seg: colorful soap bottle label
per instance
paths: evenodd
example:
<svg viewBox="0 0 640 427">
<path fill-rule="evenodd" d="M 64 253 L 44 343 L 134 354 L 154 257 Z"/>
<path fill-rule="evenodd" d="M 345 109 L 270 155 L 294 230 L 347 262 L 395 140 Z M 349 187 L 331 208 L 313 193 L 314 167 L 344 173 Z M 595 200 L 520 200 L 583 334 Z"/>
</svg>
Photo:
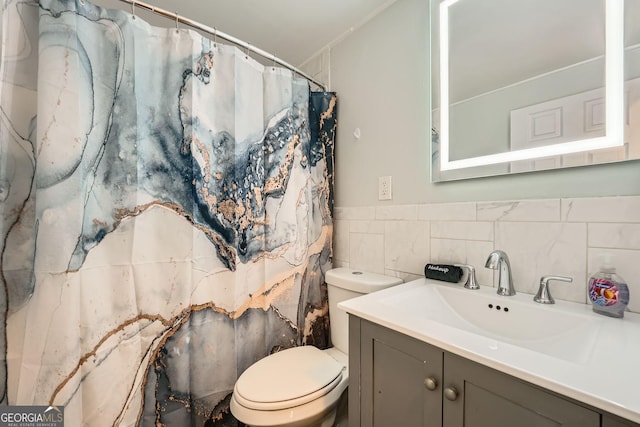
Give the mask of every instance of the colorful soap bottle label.
<svg viewBox="0 0 640 427">
<path fill-rule="evenodd" d="M 590 300 L 595 304 L 602 306 L 611 306 L 615 304 L 619 301 L 619 290 L 615 283 L 609 280 L 597 278 L 598 279 L 592 279 L 589 291 Z"/>
</svg>

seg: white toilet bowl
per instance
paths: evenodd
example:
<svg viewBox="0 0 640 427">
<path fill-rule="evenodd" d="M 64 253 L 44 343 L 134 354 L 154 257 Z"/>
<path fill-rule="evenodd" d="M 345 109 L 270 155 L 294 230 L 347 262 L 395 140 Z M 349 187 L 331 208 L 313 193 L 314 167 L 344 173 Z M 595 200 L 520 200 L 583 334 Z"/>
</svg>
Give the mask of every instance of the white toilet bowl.
<svg viewBox="0 0 640 427">
<path fill-rule="evenodd" d="M 339 401 L 347 389 L 349 377 L 348 370 L 348 315 L 337 307 L 338 302 L 401 283 L 400 279 L 369 273 L 364 273 L 344 268 L 327 271 L 326 276 L 328 291 L 331 337 L 334 347 L 324 350 L 309 346 L 296 347 L 275 353 L 260 360 L 248 368 L 238 379 L 235 385 L 230 405 L 231 411 L 235 418 L 250 426 L 331 427 L 334 422 Z"/>
<path fill-rule="evenodd" d="M 301 346 L 281 351 L 260 360 L 246 370 L 236 382 L 231 401 L 231 411 L 237 419 L 250 426 L 327 427 L 332 426 L 335 418 L 338 401 L 347 388 L 348 382 L 348 356 L 335 348 L 321 350 L 311 346 Z"/>
</svg>

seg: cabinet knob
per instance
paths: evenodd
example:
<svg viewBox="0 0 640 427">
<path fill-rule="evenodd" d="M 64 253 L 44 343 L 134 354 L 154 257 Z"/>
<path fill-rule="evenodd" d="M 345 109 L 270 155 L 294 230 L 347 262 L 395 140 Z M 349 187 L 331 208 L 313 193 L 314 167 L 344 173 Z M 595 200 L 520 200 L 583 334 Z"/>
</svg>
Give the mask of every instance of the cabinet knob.
<svg viewBox="0 0 640 427">
<path fill-rule="evenodd" d="M 452 386 L 448 387 L 444 389 L 444 394 L 445 398 L 451 401 L 455 401 L 456 400 L 458 396 L 458 392 L 456 388 Z"/>
<path fill-rule="evenodd" d="M 432 376 L 424 380 L 424 382 L 425 386 L 428 390 L 433 391 L 437 389 L 438 385 L 437 379 Z"/>
</svg>

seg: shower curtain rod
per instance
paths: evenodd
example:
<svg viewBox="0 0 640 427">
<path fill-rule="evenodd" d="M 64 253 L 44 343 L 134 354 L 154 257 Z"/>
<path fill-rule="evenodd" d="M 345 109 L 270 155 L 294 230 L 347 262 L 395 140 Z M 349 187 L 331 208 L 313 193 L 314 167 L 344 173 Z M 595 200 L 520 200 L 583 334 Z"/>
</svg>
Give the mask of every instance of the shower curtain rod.
<svg viewBox="0 0 640 427">
<path fill-rule="evenodd" d="M 275 56 L 244 41 L 213 28 L 171 12 L 146 3 L 135 0 L 119 0 L 132 6 L 132 12 L 135 16 L 135 7 L 139 7 L 173 20 L 187 25 L 228 41 L 243 48 L 251 51 L 286 68 L 303 77 L 319 87 L 326 92 L 326 86 L 322 83 L 288 63 Z"/>
</svg>

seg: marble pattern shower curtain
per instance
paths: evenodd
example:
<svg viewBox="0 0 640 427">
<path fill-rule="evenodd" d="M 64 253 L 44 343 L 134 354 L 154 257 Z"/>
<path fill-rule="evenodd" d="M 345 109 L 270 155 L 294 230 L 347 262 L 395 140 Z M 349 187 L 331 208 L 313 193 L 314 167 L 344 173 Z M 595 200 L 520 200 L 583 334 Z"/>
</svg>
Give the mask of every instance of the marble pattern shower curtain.
<svg viewBox="0 0 640 427">
<path fill-rule="evenodd" d="M 112 426 L 130 425 L 211 426 L 236 425 L 227 409 L 235 378 L 254 361 L 282 348 L 307 344 L 328 346 L 328 312 L 323 274 L 330 265 L 332 230 L 332 187 L 336 97 L 328 93 L 310 93 L 308 83 L 287 71 L 261 66 L 236 48 L 217 44 L 191 30 L 153 27 L 126 12 L 100 8 L 81 0 L 5 0 L 0 95 L 0 189 L 1 309 L 6 321 L 2 329 L 0 374 L 3 404 L 65 405 L 65 425 Z"/>
</svg>

